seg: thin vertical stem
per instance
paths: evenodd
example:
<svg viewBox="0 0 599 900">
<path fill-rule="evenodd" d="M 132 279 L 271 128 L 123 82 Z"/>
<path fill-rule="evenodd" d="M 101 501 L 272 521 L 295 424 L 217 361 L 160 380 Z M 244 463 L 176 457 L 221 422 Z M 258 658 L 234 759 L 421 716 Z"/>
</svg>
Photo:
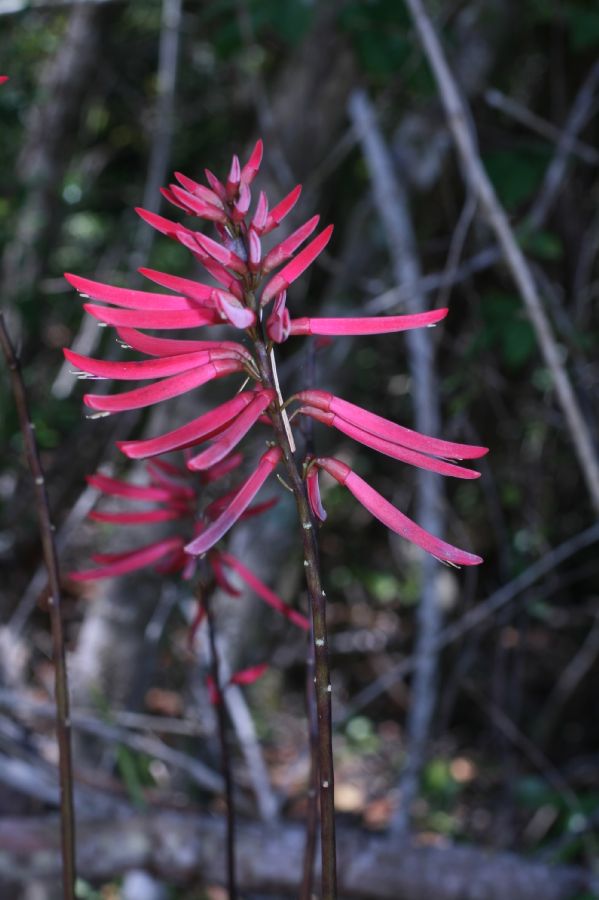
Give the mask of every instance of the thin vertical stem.
<svg viewBox="0 0 599 900">
<path fill-rule="evenodd" d="M 227 841 L 227 881 L 229 900 L 237 900 L 238 895 L 237 890 L 235 850 L 235 814 L 233 790 L 233 782 L 227 732 L 226 713 L 222 695 L 219 660 L 216 639 L 216 632 L 209 591 L 206 591 L 202 599 L 206 613 L 210 650 L 210 667 L 214 686 L 216 711 L 220 745 L 221 769 L 225 785 Z"/>
<path fill-rule="evenodd" d="M 309 739 L 310 761 L 310 767 L 308 789 L 308 806 L 306 820 L 306 837 L 304 852 L 300 900 L 311 900 L 313 887 L 315 853 L 318 824 L 318 787 L 319 781 L 318 740 L 318 719 L 315 688 L 315 663 L 313 630 L 311 627 L 306 656 L 306 705 Z"/>
<path fill-rule="evenodd" d="M 282 451 L 288 479 L 294 495 L 302 530 L 304 563 L 312 623 L 315 666 L 315 686 L 318 729 L 318 762 L 321 832 L 322 884 L 322 900 L 335 900 L 337 893 L 335 820 L 334 809 L 334 776 L 332 742 L 331 688 L 328 653 L 326 618 L 326 596 L 322 586 L 315 530 L 304 483 L 289 442 L 281 409 L 277 402 L 276 408 L 270 414 L 277 443 Z M 274 390 L 275 381 L 269 352 L 262 338 L 256 333 L 253 339 L 261 378 L 265 386 Z"/>
<path fill-rule="evenodd" d="M 76 871 L 75 862 L 75 828 L 69 699 L 63 628 L 61 612 L 61 595 L 58 560 L 44 475 L 34 432 L 35 427 L 30 417 L 25 387 L 21 372 L 20 362 L 8 332 L 2 311 L 0 311 L 0 343 L 9 371 L 24 444 L 26 459 L 34 481 L 35 499 L 44 559 L 47 568 L 50 592 L 49 605 L 55 673 L 56 724 L 59 758 L 61 842 L 64 900 L 74 900 Z"/>
</svg>

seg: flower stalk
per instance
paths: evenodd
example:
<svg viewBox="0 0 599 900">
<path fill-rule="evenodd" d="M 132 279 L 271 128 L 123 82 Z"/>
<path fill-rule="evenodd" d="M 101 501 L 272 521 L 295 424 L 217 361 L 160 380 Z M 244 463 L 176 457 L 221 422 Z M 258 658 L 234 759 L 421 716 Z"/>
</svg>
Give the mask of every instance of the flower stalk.
<svg viewBox="0 0 599 900">
<path fill-rule="evenodd" d="M 226 856 L 227 884 L 229 900 L 238 900 L 236 871 L 235 838 L 235 815 L 233 781 L 227 731 L 226 713 L 222 692 L 223 687 L 222 683 L 216 637 L 216 630 L 210 592 L 199 587 L 198 597 L 204 608 L 207 625 L 210 650 L 210 664 L 214 703 L 218 726 L 221 770 L 225 786 L 226 820 Z"/>
<path fill-rule="evenodd" d="M 70 709 L 64 635 L 61 608 L 61 592 L 58 559 L 45 481 L 35 434 L 35 426 L 31 419 L 19 359 L 6 326 L 3 313 L 0 309 L 0 344 L 9 370 L 27 461 L 34 483 L 35 499 L 44 559 L 47 571 L 50 594 L 48 600 L 55 672 L 56 729 L 58 746 L 62 869 L 64 900 L 75 900 L 76 865 L 75 860 L 75 820 L 73 798 L 73 782 L 71 740 Z"/>
</svg>

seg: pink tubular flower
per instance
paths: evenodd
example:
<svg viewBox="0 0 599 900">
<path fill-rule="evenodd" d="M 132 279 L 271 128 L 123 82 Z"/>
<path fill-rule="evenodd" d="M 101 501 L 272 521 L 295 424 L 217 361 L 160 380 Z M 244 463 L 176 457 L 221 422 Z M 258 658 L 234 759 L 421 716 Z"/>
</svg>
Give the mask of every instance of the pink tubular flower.
<svg viewBox="0 0 599 900">
<path fill-rule="evenodd" d="M 480 557 L 457 548 L 435 537 L 418 526 L 386 500 L 360 477 L 348 466 L 340 460 L 325 457 L 315 459 L 314 464 L 326 471 L 341 484 L 345 486 L 368 511 L 391 530 L 420 547 L 442 561 L 456 566 L 465 565 L 475 565 L 483 562 Z"/>
</svg>

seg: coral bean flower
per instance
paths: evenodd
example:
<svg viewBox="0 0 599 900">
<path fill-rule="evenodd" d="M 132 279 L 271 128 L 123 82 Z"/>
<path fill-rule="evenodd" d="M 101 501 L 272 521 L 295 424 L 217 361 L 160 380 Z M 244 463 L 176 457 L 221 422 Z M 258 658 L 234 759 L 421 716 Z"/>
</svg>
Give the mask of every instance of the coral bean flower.
<svg viewBox="0 0 599 900">
<path fill-rule="evenodd" d="M 84 403 L 100 415 L 148 407 L 199 389 L 220 378 L 235 376 L 244 388 L 214 409 L 161 435 L 118 443 L 129 458 L 143 459 L 208 443 L 207 447 L 187 456 L 188 469 L 204 474 L 227 459 L 246 435 L 261 423 L 271 428 L 269 446 L 250 476 L 182 550 L 186 555 L 206 555 L 245 511 L 258 490 L 282 461 L 288 468 L 296 445 L 278 382 L 274 351 L 276 346 L 296 336 L 372 336 L 437 325 L 449 313 L 444 308 L 413 315 L 337 317 L 293 316 L 287 307 L 291 287 L 328 247 L 334 230 L 331 224 L 318 231 L 320 220 L 315 215 L 265 252 L 262 241 L 281 224 L 297 204 L 302 189 L 299 185 L 272 207 L 263 191 L 252 208 L 252 185 L 258 174 L 263 154 L 262 140 L 257 142 L 245 165 L 235 155 L 223 180 L 206 168 L 204 184 L 179 172 L 162 196 L 186 216 L 209 224 L 212 235 L 147 210 L 136 210 L 148 225 L 186 248 L 206 273 L 203 281 L 144 268 L 140 274 L 161 290 L 130 290 L 70 274 L 65 277 L 88 301 L 84 309 L 102 324 L 116 328 L 123 345 L 142 356 L 131 360 L 104 361 L 65 351 L 66 358 L 86 377 L 143 384 L 114 394 L 85 394 Z M 452 443 L 417 433 L 323 391 L 307 389 L 290 398 L 300 403 L 294 415 L 308 416 L 389 457 L 444 475 L 465 479 L 477 478 L 479 474 L 456 462 L 481 457 L 487 449 Z M 454 548 L 417 527 L 338 460 L 321 458 L 304 460 L 305 494 L 315 519 L 325 519 L 318 487 L 318 469 L 325 469 L 348 488 L 361 503 L 390 528 L 447 563 L 469 565 L 480 562 L 480 557 Z M 166 332 L 208 328 L 200 339 L 148 334 L 148 330 Z M 226 339 L 209 339 L 210 330 L 219 324 L 233 330 Z M 172 554 L 171 544 L 148 550 L 143 559 L 154 553 Z"/>
</svg>

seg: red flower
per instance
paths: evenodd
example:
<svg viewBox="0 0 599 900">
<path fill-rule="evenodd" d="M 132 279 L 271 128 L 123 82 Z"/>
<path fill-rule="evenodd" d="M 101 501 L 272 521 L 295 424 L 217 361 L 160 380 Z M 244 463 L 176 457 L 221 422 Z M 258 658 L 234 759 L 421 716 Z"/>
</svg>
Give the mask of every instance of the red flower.
<svg viewBox="0 0 599 900">
<path fill-rule="evenodd" d="M 140 216 L 155 229 L 188 248 L 216 285 L 145 268 L 140 270 L 147 279 L 171 293 L 133 290 L 107 285 L 73 275 L 65 276 L 79 292 L 97 302 L 85 304 L 85 309 L 103 324 L 115 326 L 124 344 L 144 357 L 133 361 L 106 362 L 64 351 L 71 363 L 90 377 L 151 382 L 117 394 L 84 396 L 84 403 L 101 414 L 146 407 L 196 389 L 226 375 L 239 375 L 254 385 L 210 412 L 159 437 L 118 444 L 127 457 L 143 458 L 211 442 L 207 448 L 186 458 L 188 467 L 207 476 L 214 467 L 231 459 L 231 452 L 256 424 L 276 425 L 282 417 L 293 450 L 293 443 L 274 368 L 270 376 L 265 368 L 265 356 L 273 363 L 272 347 L 296 335 L 340 336 L 382 334 L 435 325 L 448 314 L 445 308 L 414 315 L 330 318 L 308 317 L 292 318 L 287 307 L 287 289 L 313 264 L 329 243 L 334 228 L 329 225 L 302 247 L 320 223 L 315 215 L 263 255 L 261 239 L 278 226 L 294 207 L 302 191 L 299 185 L 271 209 L 262 191 L 251 214 L 251 186 L 258 172 L 264 149 L 259 140 L 244 166 L 235 155 L 224 182 L 206 169 L 207 186 L 179 173 L 162 195 L 187 215 L 206 220 L 217 231 L 212 237 L 149 211 L 138 209 Z M 311 417 L 388 456 L 437 473 L 467 479 L 477 478 L 479 474 L 455 463 L 458 459 L 474 459 L 486 453 L 485 448 L 454 444 L 418 434 L 322 391 L 310 390 L 294 396 L 301 404 L 296 413 Z M 327 468 L 392 529 L 447 561 L 471 564 L 480 560 L 427 535 L 340 464 L 318 459 L 305 466 L 307 495 L 315 518 L 326 517 L 318 491 L 317 468 Z M 223 504 L 211 503 L 214 519 L 184 546 L 186 554 L 199 555 L 208 552 L 235 522 L 249 512 L 252 499 L 283 457 L 280 449 L 271 448 L 262 457 L 255 471 Z M 225 323 L 236 329 L 238 340 L 185 340 L 147 335 L 144 330 L 208 328 Z"/>
</svg>

